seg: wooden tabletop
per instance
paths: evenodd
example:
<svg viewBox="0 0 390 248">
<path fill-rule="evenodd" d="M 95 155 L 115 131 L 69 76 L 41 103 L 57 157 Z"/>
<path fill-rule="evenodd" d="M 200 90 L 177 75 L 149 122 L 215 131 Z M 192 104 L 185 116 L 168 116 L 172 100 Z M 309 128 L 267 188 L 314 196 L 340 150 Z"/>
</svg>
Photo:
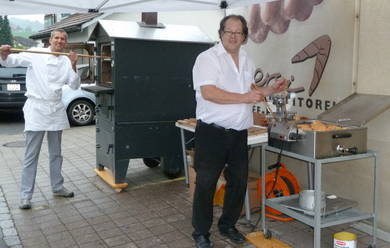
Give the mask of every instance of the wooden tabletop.
<svg viewBox="0 0 390 248">
<path fill-rule="evenodd" d="M 186 127 L 186 128 L 184 129 L 195 132 L 194 131 L 196 127 L 197 120 L 194 118 L 190 118 L 188 119 L 179 120 L 175 123 L 179 124 L 175 126 L 181 127 L 179 126 Z M 248 136 L 253 136 L 261 134 L 267 133 L 267 128 L 259 126 L 254 126 L 248 129 Z"/>
</svg>

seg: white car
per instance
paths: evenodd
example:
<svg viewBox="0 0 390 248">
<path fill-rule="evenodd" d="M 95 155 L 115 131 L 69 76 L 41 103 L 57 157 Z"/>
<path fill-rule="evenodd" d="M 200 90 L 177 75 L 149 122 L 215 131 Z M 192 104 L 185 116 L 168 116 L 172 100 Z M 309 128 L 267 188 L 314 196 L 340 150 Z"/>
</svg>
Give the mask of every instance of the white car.
<svg viewBox="0 0 390 248">
<path fill-rule="evenodd" d="M 81 64 L 77 65 L 78 73 L 81 79 L 82 85 L 76 90 L 71 89 L 68 85 L 64 85 L 62 93 L 62 102 L 64 103 L 67 113 L 68 118 L 71 125 L 79 126 L 88 125 L 94 121 L 95 117 L 95 112 L 96 98 L 94 94 L 86 91 L 82 89 L 83 86 L 92 84 L 82 84 L 90 78 L 91 69 L 89 64 Z"/>
<path fill-rule="evenodd" d="M 0 111 L 21 111 L 22 108 L 26 99 L 24 95 L 26 91 L 25 80 L 26 68 L 22 67 L 15 68 L 9 67 L 0 67 Z M 68 85 L 63 86 L 62 100 L 66 108 L 69 121 L 71 124 L 79 126 L 91 124 L 95 118 L 95 111 L 96 99 L 94 94 L 80 89 L 86 84 L 82 84 L 80 88 L 76 90 L 72 90 Z M 78 72 L 83 83 L 88 77 L 90 69 L 89 70 L 89 65 L 78 65 Z"/>
<path fill-rule="evenodd" d="M 69 121 L 72 125 L 81 126 L 90 124 L 94 121 L 95 115 L 95 111 L 96 99 L 94 94 L 86 91 L 81 88 L 84 84 L 82 84 L 79 89 L 75 90 L 71 89 L 67 84 L 63 88 L 62 97 L 62 101 L 66 108 Z"/>
</svg>

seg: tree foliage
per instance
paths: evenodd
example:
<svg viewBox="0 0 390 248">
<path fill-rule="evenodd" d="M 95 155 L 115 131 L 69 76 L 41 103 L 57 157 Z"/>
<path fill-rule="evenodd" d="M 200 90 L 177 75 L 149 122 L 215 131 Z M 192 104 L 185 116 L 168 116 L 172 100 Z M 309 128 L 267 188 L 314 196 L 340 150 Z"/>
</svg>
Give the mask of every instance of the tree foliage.
<svg viewBox="0 0 390 248">
<path fill-rule="evenodd" d="M 2 33 L 3 35 L 2 29 L 3 31 L 3 21 L 4 23 L 3 18 L 0 14 L 0 45 L 4 44 L 3 43 L 3 38 L 2 35 L 3 37 Z"/>
<path fill-rule="evenodd" d="M 0 45 L 8 44 L 9 45 L 13 46 L 13 38 L 10 25 L 7 16 L 4 16 L 4 18 L 0 17 Z"/>
</svg>

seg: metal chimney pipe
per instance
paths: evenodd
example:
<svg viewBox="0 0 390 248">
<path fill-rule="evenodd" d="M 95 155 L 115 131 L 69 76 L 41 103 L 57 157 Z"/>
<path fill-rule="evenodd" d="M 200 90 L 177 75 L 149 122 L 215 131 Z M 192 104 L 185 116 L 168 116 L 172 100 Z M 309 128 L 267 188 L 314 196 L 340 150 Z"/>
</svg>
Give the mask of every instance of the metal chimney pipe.
<svg viewBox="0 0 390 248">
<path fill-rule="evenodd" d="M 147 25 L 157 25 L 158 23 L 158 12 L 142 12 L 142 22 Z"/>
</svg>

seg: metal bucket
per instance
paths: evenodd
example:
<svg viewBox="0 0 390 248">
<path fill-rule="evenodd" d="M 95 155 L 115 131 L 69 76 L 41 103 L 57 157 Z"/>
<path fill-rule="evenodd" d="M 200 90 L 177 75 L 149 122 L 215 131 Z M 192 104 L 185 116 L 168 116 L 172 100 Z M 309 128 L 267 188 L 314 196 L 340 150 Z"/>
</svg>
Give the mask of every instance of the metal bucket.
<svg viewBox="0 0 390 248">
<path fill-rule="evenodd" d="M 299 194 L 299 203 L 300 207 L 306 210 L 314 211 L 315 205 L 315 191 L 313 190 L 302 190 Z M 325 210 L 326 204 L 325 196 L 325 192 L 321 192 L 321 211 Z"/>
</svg>

